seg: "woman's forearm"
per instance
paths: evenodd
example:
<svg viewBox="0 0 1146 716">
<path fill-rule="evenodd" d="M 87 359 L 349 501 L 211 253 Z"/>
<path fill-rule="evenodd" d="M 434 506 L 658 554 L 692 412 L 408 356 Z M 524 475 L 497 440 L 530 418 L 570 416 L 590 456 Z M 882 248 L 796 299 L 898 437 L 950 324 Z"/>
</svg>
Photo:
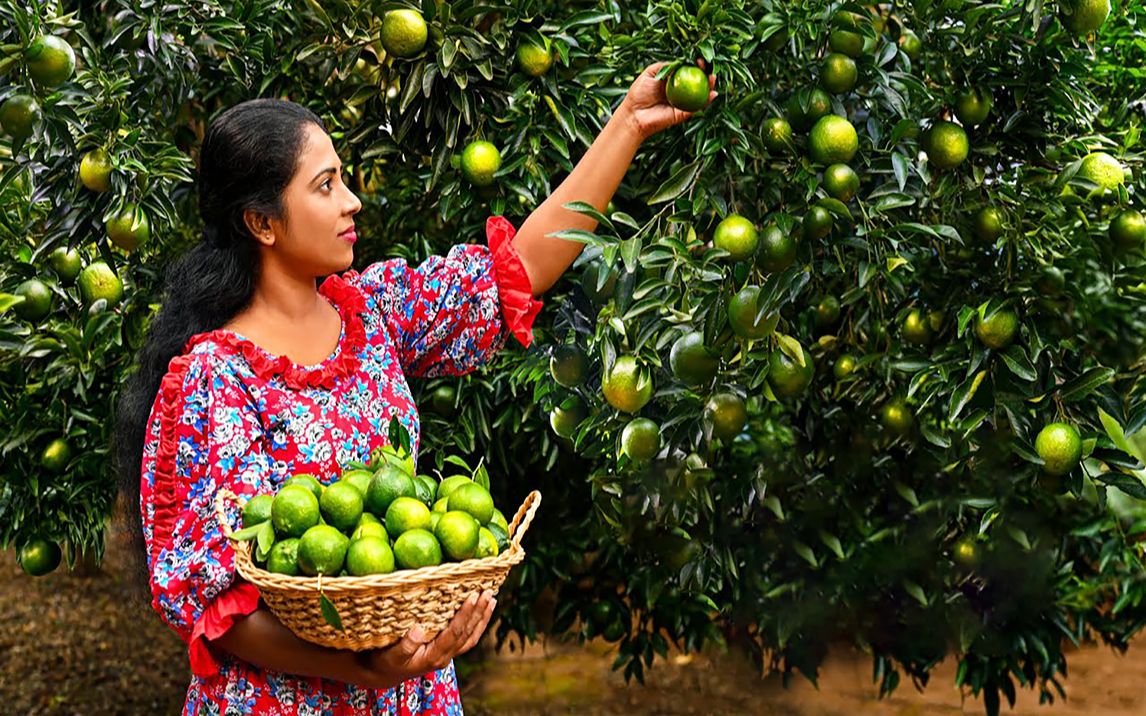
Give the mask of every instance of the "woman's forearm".
<svg viewBox="0 0 1146 716">
<path fill-rule="evenodd" d="M 299 638 L 284 625 L 266 608 L 261 609 L 234 623 L 226 633 L 211 643 L 247 662 L 265 669 L 309 677 L 319 677 L 371 688 L 387 688 L 398 685 L 404 680 L 396 675 L 391 679 L 382 678 L 365 667 L 356 652 L 323 647 Z"/>
<path fill-rule="evenodd" d="M 563 204 L 575 201 L 585 202 L 602 211 L 614 195 L 642 140 L 627 104 L 623 102 L 571 173 L 547 199 L 524 221 L 514 239 L 514 245 L 530 278 L 534 296 L 539 296 L 551 287 L 573 262 L 584 247 L 583 243 L 555 238 L 546 234 L 569 229 L 593 230 L 598 223 L 591 217 L 563 208 Z"/>
</svg>

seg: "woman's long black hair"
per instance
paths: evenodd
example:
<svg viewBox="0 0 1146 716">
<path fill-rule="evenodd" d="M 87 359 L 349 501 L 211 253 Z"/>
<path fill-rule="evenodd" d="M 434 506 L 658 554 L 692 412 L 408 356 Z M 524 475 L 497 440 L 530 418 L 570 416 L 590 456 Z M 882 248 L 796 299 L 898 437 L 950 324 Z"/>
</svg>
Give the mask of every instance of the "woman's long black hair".
<svg viewBox="0 0 1146 716">
<path fill-rule="evenodd" d="M 127 377 L 118 402 L 111 450 L 129 562 L 137 597 L 149 599 L 147 557 L 141 524 L 140 501 L 142 455 L 151 409 L 171 359 L 183 353 L 187 340 L 194 335 L 220 328 L 250 304 L 259 274 L 258 247 L 246 224 L 243 212 L 250 210 L 281 220 L 285 214 L 281 196 L 296 170 L 298 157 L 303 149 L 308 123 L 323 127 L 320 117 L 289 100 L 255 99 L 230 107 L 210 124 L 201 146 L 199 166 L 199 207 L 204 226 L 202 238 L 166 268 L 161 308 L 150 323 L 145 342 L 138 355 L 138 369 Z"/>
</svg>

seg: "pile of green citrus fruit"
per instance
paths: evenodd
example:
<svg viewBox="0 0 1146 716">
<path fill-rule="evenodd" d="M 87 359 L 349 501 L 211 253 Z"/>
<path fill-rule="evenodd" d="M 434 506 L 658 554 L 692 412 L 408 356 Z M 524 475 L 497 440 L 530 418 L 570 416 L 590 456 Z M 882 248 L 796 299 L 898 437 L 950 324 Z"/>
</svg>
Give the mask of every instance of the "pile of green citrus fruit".
<svg viewBox="0 0 1146 716">
<path fill-rule="evenodd" d="M 231 539 L 255 542 L 254 563 L 270 572 L 294 576 L 364 576 L 497 556 L 508 545 L 508 525 L 503 514 L 495 507 L 488 489 L 470 476 L 456 475 L 439 481 L 426 475 L 415 475 L 413 459 L 406 451 L 387 446 L 375 451 L 369 463 L 349 465 L 335 482 L 325 486 L 313 475 L 299 473 L 286 480 L 276 493 L 256 495 L 243 504 L 242 527 Z"/>
</svg>

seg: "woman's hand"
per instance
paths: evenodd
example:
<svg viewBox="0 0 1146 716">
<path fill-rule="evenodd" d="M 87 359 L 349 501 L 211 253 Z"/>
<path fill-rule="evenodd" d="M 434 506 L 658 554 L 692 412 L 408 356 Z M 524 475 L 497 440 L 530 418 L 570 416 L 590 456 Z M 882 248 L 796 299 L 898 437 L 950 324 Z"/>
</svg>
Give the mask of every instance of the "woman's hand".
<svg viewBox="0 0 1146 716">
<path fill-rule="evenodd" d="M 390 688 L 404 681 L 446 667 L 453 658 L 470 650 L 478 643 L 490 620 L 496 601 L 488 590 L 479 595 L 471 594 L 448 625 L 432 640 L 427 639 L 420 627 L 414 627 L 397 643 L 387 648 L 367 651 L 360 654 L 359 659 L 366 673 L 358 681 L 360 686 L 378 689 Z"/>
<path fill-rule="evenodd" d="M 666 94 L 666 81 L 656 79 L 656 74 L 668 62 L 659 62 L 648 66 L 632 84 L 619 110 L 625 112 L 642 141 L 667 128 L 680 123 L 691 117 L 694 113 L 681 110 L 669 104 Z M 715 75 L 709 75 L 710 91 L 709 98 L 710 102 L 719 94 L 713 90 L 715 86 Z M 697 60 L 697 65 L 704 70 L 704 60 Z"/>
</svg>

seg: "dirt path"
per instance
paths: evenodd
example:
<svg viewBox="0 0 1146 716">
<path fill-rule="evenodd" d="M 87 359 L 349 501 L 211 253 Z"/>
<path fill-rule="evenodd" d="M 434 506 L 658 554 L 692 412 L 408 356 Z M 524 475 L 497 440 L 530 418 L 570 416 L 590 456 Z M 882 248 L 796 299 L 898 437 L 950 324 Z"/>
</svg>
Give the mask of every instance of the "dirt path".
<svg viewBox="0 0 1146 716">
<path fill-rule="evenodd" d="M 489 654 L 463 684 L 463 702 L 468 715 L 509 716 L 576 714 L 612 716 L 643 714 L 767 714 L 774 716 L 912 716 L 983 713 L 979 702 L 964 699 L 952 686 L 954 665 L 948 662 L 937 670 L 926 693 L 920 694 L 907 684 L 885 701 L 876 699 L 868 658 L 844 650 L 833 654 L 822 673 L 819 692 L 801 678 L 786 691 L 775 677 L 764 680 L 742 659 L 715 651 L 699 655 L 672 654 L 648 673 L 646 684 L 626 686 L 619 673 L 610 671 L 613 656 L 608 643 L 596 642 L 583 647 L 572 644 L 529 645 L 526 650 Z M 93 578 L 76 578 L 63 569 L 41 579 L 24 578 L 11 551 L 0 555 L 0 712 L 16 714 L 178 714 L 188 679 L 185 647 L 151 612 L 129 605 L 118 551 L 111 546 L 104 572 Z M 1068 702 L 1039 707 L 1037 693 L 1023 690 L 1013 713 L 1017 716 L 1126 716 L 1146 713 L 1146 648 L 1133 649 L 1123 658 L 1104 648 L 1092 647 L 1074 653 L 1069 660 Z"/>
</svg>

